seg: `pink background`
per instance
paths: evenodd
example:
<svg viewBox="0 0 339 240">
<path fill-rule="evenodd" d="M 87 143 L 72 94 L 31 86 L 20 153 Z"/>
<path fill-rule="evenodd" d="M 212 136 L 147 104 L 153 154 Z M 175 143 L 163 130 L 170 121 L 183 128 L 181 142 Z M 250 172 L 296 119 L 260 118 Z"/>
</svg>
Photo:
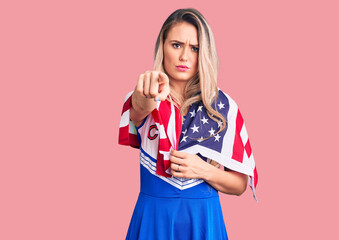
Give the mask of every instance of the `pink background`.
<svg viewBox="0 0 339 240">
<path fill-rule="evenodd" d="M 178 8 L 194 7 L 203 13 L 214 31 L 220 62 L 219 86 L 237 101 L 245 120 L 259 173 L 257 193 L 259 204 L 253 200 L 249 189 L 240 197 L 220 195 L 229 238 L 231 239 L 338 239 L 337 227 L 338 203 L 337 182 L 338 160 L 338 94 L 339 66 L 338 1 L 195 1 L 149 1 L 139 2 L 121 1 L 117 4 L 112 1 L 2 1 L 0 5 L 0 104 L 1 108 L 0 127 L 0 239 L 124 239 L 139 191 L 139 167 L 137 150 L 116 144 L 123 97 L 134 88 L 138 75 L 152 67 L 155 41 L 162 24 L 169 14 Z"/>
</svg>

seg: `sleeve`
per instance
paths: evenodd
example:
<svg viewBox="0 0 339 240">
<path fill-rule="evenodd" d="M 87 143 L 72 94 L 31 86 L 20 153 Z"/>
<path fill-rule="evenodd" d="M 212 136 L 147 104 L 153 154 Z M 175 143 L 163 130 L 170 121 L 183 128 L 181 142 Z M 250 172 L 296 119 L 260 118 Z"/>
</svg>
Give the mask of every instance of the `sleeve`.
<svg viewBox="0 0 339 240">
<path fill-rule="evenodd" d="M 119 144 L 124 145 L 130 146 L 136 148 L 140 148 L 140 147 L 137 135 L 137 131 L 136 127 L 130 118 L 131 98 L 133 91 L 126 95 L 122 111 L 119 129 L 119 141 L 118 139 Z"/>
</svg>

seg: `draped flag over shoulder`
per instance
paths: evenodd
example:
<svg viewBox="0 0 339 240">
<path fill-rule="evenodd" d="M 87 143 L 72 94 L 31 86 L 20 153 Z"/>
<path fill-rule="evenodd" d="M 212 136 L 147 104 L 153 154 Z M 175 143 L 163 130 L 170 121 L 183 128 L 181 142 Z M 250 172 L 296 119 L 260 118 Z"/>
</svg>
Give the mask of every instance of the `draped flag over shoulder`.
<svg viewBox="0 0 339 240">
<path fill-rule="evenodd" d="M 179 109 L 169 101 L 158 102 L 157 106 L 147 118 L 152 117 L 155 122 L 159 137 L 157 155 L 156 174 L 166 177 L 171 177 L 169 156 L 172 149 L 194 154 L 200 154 L 204 157 L 217 162 L 229 169 L 235 171 L 240 172 L 249 176 L 249 184 L 253 192 L 253 196 L 257 200 L 255 194 L 255 189 L 257 184 L 258 178 L 252 151 L 244 121 L 236 103 L 225 93 L 219 90 L 216 105 L 211 107 L 215 109 L 225 117 L 226 121 L 226 128 L 222 131 L 218 133 L 218 129 L 222 126 L 222 122 L 216 122 L 209 117 L 205 108 L 202 102 L 197 102 L 191 105 L 187 114 L 182 122 Z M 131 92 L 126 97 L 123 108 L 119 132 L 119 144 L 125 145 L 129 145 L 136 148 L 140 148 L 136 127 L 130 119 L 129 111 L 131 107 Z"/>
<path fill-rule="evenodd" d="M 130 119 L 131 98 L 131 96 L 133 92 L 131 92 L 127 94 L 123 107 L 119 130 L 119 144 L 124 145 L 128 145 L 135 148 L 140 148 L 139 143 L 138 141 L 136 129 L 134 124 Z"/>
</svg>

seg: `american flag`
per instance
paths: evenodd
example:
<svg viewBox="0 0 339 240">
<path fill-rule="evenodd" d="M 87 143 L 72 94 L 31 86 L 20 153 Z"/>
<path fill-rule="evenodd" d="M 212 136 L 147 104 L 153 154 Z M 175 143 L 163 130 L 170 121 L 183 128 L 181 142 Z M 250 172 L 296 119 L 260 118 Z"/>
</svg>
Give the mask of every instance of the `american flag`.
<svg viewBox="0 0 339 240">
<path fill-rule="evenodd" d="M 226 128 L 222 131 L 217 133 L 222 126 L 222 121 L 216 122 L 207 115 L 206 109 L 201 101 L 191 105 L 183 122 L 182 120 L 179 109 L 169 101 L 158 102 L 157 107 L 152 111 L 151 115 L 156 125 L 159 137 L 157 159 L 156 174 L 166 177 L 171 177 L 170 170 L 170 151 L 173 149 L 194 154 L 199 154 L 209 159 L 217 162 L 229 169 L 240 172 L 249 176 L 249 184 L 253 192 L 253 195 L 256 200 L 255 189 L 257 184 L 258 178 L 252 151 L 244 121 L 236 103 L 225 93 L 219 90 L 216 105 L 212 104 L 212 108 L 216 110 L 223 115 L 226 120 Z M 126 97 L 123 108 L 119 132 L 119 144 L 133 146 L 131 147 L 140 148 L 135 126 L 129 116 L 129 110 L 131 106 L 131 92 Z"/>
</svg>

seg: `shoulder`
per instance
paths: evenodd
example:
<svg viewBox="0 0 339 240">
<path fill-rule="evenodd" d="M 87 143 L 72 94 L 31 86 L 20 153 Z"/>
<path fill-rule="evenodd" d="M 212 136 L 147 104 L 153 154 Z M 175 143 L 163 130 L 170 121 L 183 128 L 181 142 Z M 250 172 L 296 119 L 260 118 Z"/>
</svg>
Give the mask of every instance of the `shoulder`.
<svg viewBox="0 0 339 240">
<path fill-rule="evenodd" d="M 218 92 L 217 103 L 218 109 L 224 107 L 228 109 L 238 109 L 238 106 L 234 99 L 228 94 L 220 89 L 218 87 Z"/>
</svg>

